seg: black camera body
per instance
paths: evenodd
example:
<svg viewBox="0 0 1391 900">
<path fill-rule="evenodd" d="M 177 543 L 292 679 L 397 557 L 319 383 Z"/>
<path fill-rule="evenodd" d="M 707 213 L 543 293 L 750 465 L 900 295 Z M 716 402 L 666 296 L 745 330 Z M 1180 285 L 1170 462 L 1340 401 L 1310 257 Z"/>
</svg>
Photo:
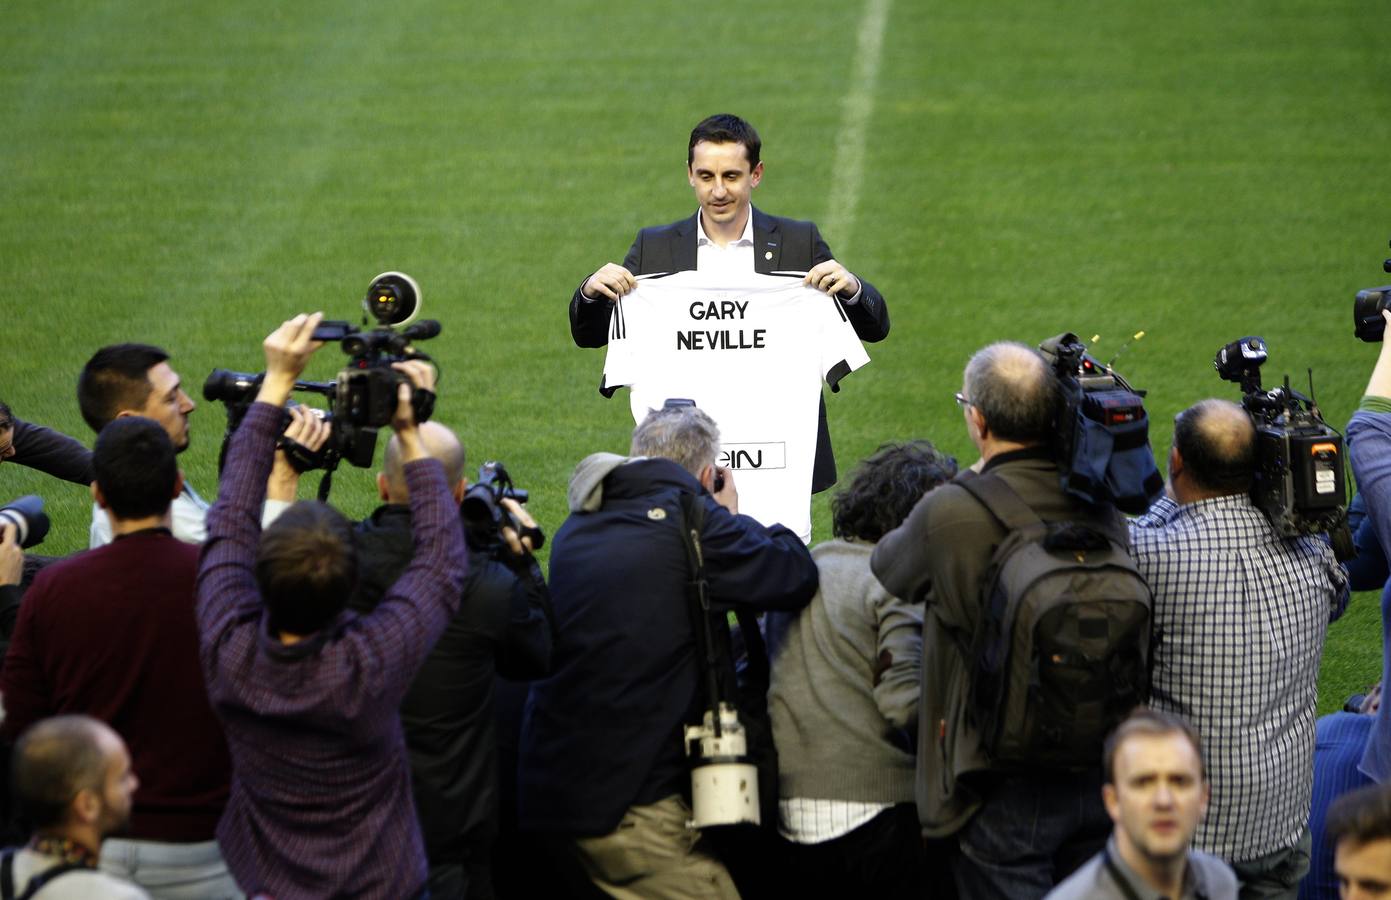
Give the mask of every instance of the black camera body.
<svg viewBox="0 0 1391 900">
<path fill-rule="evenodd" d="M 494 547 L 502 544 L 501 531 L 502 527 L 510 527 L 520 536 L 531 536 L 533 544 L 532 550 L 540 549 L 544 543 L 544 535 L 539 528 L 526 528 L 500 503 L 505 497 L 524 505 L 529 498 L 529 492 L 515 486 L 505 466 L 499 461 L 487 461 L 480 466 L 477 480 L 469 486 L 460 504 L 460 513 L 466 536 L 471 546 Z"/>
<path fill-rule="evenodd" d="M 1254 504 L 1264 512 L 1277 533 L 1286 536 L 1328 533 L 1341 559 L 1352 544 L 1346 522 L 1347 492 L 1343 435 L 1326 424 L 1312 399 L 1292 389 L 1287 375 L 1282 386 L 1263 391 L 1259 371 L 1269 354 L 1262 338 L 1249 336 L 1225 345 L 1217 352 L 1213 365 L 1222 379 L 1240 384 L 1243 394 L 1242 405 L 1251 418 L 1256 431 L 1256 466 L 1251 494 Z"/>
<path fill-rule="evenodd" d="M 1386 324 L 1382 312 L 1391 300 L 1391 285 L 1382 287 L 1365 289 L 1356 292 L 1354 306 L 1354 334 L 1362 341 L 1371 343 L 1382 341 Z M 1391 264 L 1391 260 L 1387 260 L 1387 264 Z"/>
<path fill-rule="evenodd" d="M 428 356 L 412 349 L 411 342 L 436 337 L 442 329 L 438 322 L 426 319 L 400 329 L 415 316 L 420 306 L 420 288 L 410 276 L 399 272 L 386 272 L 374 278 L 363 301 L 365 326 L 368 315 L 376 319 L 379 327 L 366 331 L 346 321 L 323 321 L 314 332 L 314 340 L 338 342 L 349 360 L 333 382 L 296 381 L 294 390 L 326 396 L 329 409 L 312 411 L 332 426 L 328 442 L 316 453 L 291 442 L 281 442 L 298 471 L 317 469 L 333 471 L 341 459 L 363 469 L 373 464 L 378 429 L 390 423 L 396 410 L 399 385 L 409 380 L 391 364 L 412 359 L 430 360 Z M 204 399 L 225 403 L 229 423 L 221 453 L 255 397 L 263 375 L 214 369 L 204 384 Z M 428 421 L 433 411 L 435 396 L 429 391 L 414 391 L 413 402 L 417 422 Z M 288 409 L 283 423 L 289 425 Z"/>
<path fill-rule="evenodd" d="M 1385 322 L 1381 312 L 1391 304 L 1391 285 L 1360 290 L 1355 296 L 1354 307 L 1354 334 L 1364 342 L 1383 342 Z M 1383 261 L 1383 270 L 1391 274 L 1391 258 Z"/>
</svg>

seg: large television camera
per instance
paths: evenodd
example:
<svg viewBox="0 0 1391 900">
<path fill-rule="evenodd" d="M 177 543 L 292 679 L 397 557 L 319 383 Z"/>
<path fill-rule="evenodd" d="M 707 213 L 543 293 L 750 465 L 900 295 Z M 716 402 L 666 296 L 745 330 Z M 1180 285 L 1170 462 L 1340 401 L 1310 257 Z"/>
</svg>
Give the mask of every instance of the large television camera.
<svg viewBox="0 0 1391 900">
<path fill-rule="evenodd" d="M 391 421 L 397 402 L 398 386 L 408 379 L 391 365 L 406 360 L 430 360 L 429 356 L 412 348 L 412 342 L 436 337 L 442 329 L 436 320 L 421 320 L 404 328 L 420 311 L 420 288 L 410 276 L 399 272 L 386 272 L 373 279 L 363 301 L 365 327 L 369 316 L 377 321 L 377 328 L 365 330 L 345 321 L 323 321 L 314 332 L 314 340 L 338 342 L 349 360 L 333 382 L 296 381 L 294 391 L 323 395 L 329 402 L 328 410 L 311 410 L 331 426 L 330 437 L 322 449 L 314 452 L 293 442 L 281 441 L 292 464 L 301 472 L 320 468 L 331 474 L 341 459 L 363 469 L 373 464 L 377 431 Z M 218 468 L 222 467 L 230 435 L 236 430 L 258 392 L 264 373 L 245 373 L 215 368 L 205 381 L 203 393 L 206 400 L 225 403 L 228 421 Z M 431 391 L 414 391 L 413 400 L 417 422 L 427 421 L 433 411 L 435 396 Z M 321 499 L 327 492 L 328 478 L 320 488 Z"/>
<path fill-rule="evenodd" d="M 1063 333 L 1039 344 L 1040 353 L 1052 364 L 1061 384 L 1063 397 L 1055 427 L 1055 451 L 1064 491 L 1094 505 L 1112 504 L 1126 513 L 1144 513 L 1163 491 L 1163 478 L 1159 473 L 1148 438 L 1148 419 L 1142 400 L 1145 392 L 1136 390 L 1112 367 L 1087 354 L 1087 348 L 1074 333 Z"/>
<path fill-rule="evenodd" d="M 1243 395 L 1242 404 L 1255 425 L 1257 465 L 1251 492 L 1252 502 L 1266 514 L 1276 532 L 1284 536 L 1327 533 L 1340 559 L 1351 558 L 1352 542 L 1346 519 L 1347 497 L 1344 444 L 1341 434 L 1325 423 L 1314 399 L 1292 389 L 1287 374 L 1282 385 L 1268 391 L 1261 387 L 1260 368 L 1269 356 L 1264 339 L 1250 335 L 1224 345 L 1217 353 L 1213 365 L 1222 379 L 1240 384 Z"/>
</svg>

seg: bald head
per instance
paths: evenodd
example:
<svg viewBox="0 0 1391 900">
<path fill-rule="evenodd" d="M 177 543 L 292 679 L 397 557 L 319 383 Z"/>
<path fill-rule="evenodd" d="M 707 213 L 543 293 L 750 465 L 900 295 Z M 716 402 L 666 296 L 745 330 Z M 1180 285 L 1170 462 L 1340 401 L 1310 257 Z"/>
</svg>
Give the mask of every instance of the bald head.
<svg viewBox="0 0 1391 900">
<path fill-rule="evenodd" d="M 429 457 L 438 460 L 443 464 L 447 484 L 454 488 L 464 477 L 465 451 L 457 436 L 448 428 L 434 421 L 419 424 L 419 432 L 425 451 Z M 381 478 L 386 499 L 393 503 L 407 503 L 409 498 L 399 440 L 394 434 L 386 447 Z"/>
<path fill-rule="evenodd" d="M 1214 496 L 1236 495 L 1250 491 L 1255 469 L 1255 430 L 1250 417 L 1240 405 L 1226 400 L 1210 399 L 1196 404 L 1180 413 L 1175 419 L 1174 448 L 1180 458 L 1183 472 L 1196 488 Z"/>
<path fill-rule="evenodd" d="M 80 715 L 65 715 L 42 720 L 28 728 L 15 746 L 12 767 L 12 787 L 17 800 L 34 827 L 44 829 L 62 826 L 67 819 L 73 798 L 83 789 L 101 790 L 109 758 L 123 747 L 120 737 L 108 726 L 96 719 Z"/>
<path fill-rule="evenodd" d="M 986 347 L 976 353 L 966 367 L 963 387 L 967 400 L 983 417 L 992 434 L 998 439 L 1028 445 L 1046 443 L 1053 429 L 1059 398 L 1059 387 L 1056 376 L 1042 355 L 1032 348 L 1016 342 L 1000 342 Z"/>
</svg>

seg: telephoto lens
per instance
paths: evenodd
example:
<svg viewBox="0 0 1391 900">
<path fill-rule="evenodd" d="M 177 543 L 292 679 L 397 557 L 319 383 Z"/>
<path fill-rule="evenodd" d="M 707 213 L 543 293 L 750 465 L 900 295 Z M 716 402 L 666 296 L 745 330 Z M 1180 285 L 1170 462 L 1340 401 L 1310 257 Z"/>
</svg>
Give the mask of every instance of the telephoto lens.
<svg viewBox="0 0 1391 900">
<path fill-rule="evenodd" d="M 50 528 L 50 521 L 44 510 L 44 501 L 38 495 L 26 495 L 0 507 L 0 526 L 11 524 L 15 526 L 18 539 L 21 547 L 27 549 L 37 545 L 43 541 Z"/>
</svg>

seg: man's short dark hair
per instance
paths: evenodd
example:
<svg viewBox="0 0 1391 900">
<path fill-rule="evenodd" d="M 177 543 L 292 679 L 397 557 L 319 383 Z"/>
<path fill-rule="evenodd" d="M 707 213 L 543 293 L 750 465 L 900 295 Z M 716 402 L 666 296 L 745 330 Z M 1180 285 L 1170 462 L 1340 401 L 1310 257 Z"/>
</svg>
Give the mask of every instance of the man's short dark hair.
<svg viewBox="0 0 1391 900">
<path fill-rule="evenodd" d="M 1200 488 L 1226 495 L 1247 493 L 1252 487 L 1256 465 L 1255 429 L 1245 412 L 1233 402 L 1213 399 L 1201 402 L 1179 413 L 1175 418 L 1174 445 L 1182 458 L 1184 470 Z"/>
<path fill-rule="evenodd" d="M 761 140 L 754 127 L 741 118 L 731 114 L 717 114 L 704 119 L 692 130 L 688 147 L 688 167 L 692 164 L 694 147 L 700 142 L 721 143 L 738 143 L 744 145 L 751 170 L 759 165 L 761 149 Z"/>
<path fill-rule="evenodd" d="M 1371 785 L 1340 796 L 1332 804 L 1327 813 L 1324 828 L 1325 840 L 1332 846 L 1346 839 L 1358 845 L 1374 840 L 1391 839 L 1391 785 Z"/>
<path fill-rule="evenodd" d="M 49 829 L 65 825 L 72 801 L 82 789 L 101 791 L 105 780 L 106 762 L 96 734 L 101 722 L 83 715 L 65 715 L 42 720 L 30 726 L 21 736 L 14 749 L 11 771 L 13 793 L 22 816 L 33 829 Z"/>
<path fill-rule="evenodd" d="M 301 636 L 311 634 L 330 623 L 345 606 L 356 584 L 358 566 L 351 524 L 341 513 L 326 504 L 313 501 L 300 501 L 285 510 L 261 535 L 256 562 L 256 577 L 263 601 L 268 609 L 271 629 Z"/>
<path fill-rule="evenodd" d="M 1186 738 L 1194 750 L 1199 762 L 1200 774 L 1206 779 L 1206 762 L 1199 736 L 1193 726 L 1182 717 L 1174 714 L 1142 706 L 1137 708 L 1108 735 L 1103 746 L 1103 771 L 1105 784 L 1114 784 L 1115 774 L 1115 758 L 1121 743 L 1136 735 L 1157 736 L 1179 734 Z"/>
<path fill-rule="evenodd" d="M 124 520 L 142 519 L 164 513 L 170 506 L 178 476 L 176 452 L 166 430 L 152 419 L 139 416 L 115 418 L 101 430 L 94 447 L 92 462 L 96 482 L 114 518 Z"/>
<path fill-rule="evenodd" d="M 1053 431 L 1061 394 L 1056 374 L 1039 352 L 1021 343 L 1001 342 L 985 347 L 972 356 L 965 370 L 964 385 L 968 402 L 980 412 L 993 435 L 999 439 L 1025 444 L 1047 443 Z"/>
<path fill-rule="evenodd" d="M 13 427 L 14 423 L 14 417 L 11 409 L 4 401 L 0 400 L 0 431 L 4 431 Z"/>
<path fill-rule="evenodd" d="M 150 368 L 169 359 L 168 353 L 155 346 L 133 343 L 125 343 L 101 348 L 89 360 L 79 376 L 77 394 L 80 411 L 84 419 L 94 432 L 99 432 L 123 410 L 138 410 L 143 408 L 152 389 L 148 374 Z"/>
<path fill-rule="evenodd" d="M 928 440 L 915 440 L 904 443 L 884 443 L 857 467 L 848 486 L 838 492 L 832 500 L 833 534 L 844 539 L 856 538 L 874 543 L 901 523 L 925 493 L 954 477 L 957 471 L 956 460 L 936 449 Z"/>
</svg>

